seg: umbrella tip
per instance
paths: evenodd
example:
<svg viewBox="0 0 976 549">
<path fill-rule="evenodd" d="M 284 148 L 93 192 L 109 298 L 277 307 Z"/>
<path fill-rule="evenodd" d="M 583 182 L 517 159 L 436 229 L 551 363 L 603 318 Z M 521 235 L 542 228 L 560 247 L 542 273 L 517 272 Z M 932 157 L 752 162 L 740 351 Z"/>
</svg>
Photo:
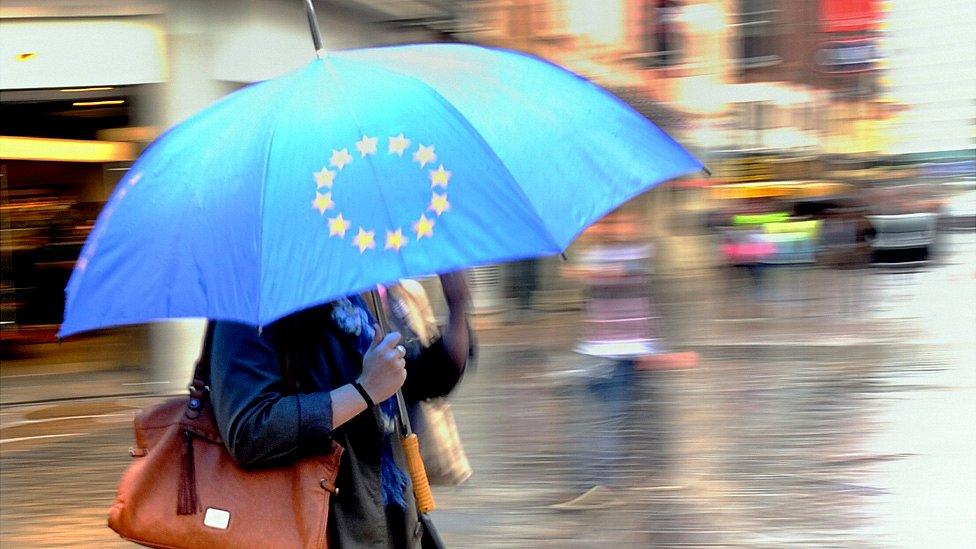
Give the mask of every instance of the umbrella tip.
<svg viewBox="0 0 976 549">
<path fill-rule="evenodd" d="M 568 258 L 565 252 L 561 252 L 560 255 L 563 261 L 568 261 Z"/>
<path fill-rule="evenodd" d="M 702 171 L 709 177 L 713 176 L 712 175 L 712 172 L 708 167 L 703 165 L 702 167 Z"/>
</svg>

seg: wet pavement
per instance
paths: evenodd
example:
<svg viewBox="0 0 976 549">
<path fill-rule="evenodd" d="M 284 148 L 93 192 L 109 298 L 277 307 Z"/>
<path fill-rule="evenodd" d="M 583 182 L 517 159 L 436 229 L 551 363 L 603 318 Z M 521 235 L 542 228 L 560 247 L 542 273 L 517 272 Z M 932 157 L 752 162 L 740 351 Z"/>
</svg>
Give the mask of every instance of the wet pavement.
<svg viewBox="0 0 976 549">
<path fill-rule="evenodd" d="M 480 361 L 453 397 L 453 408 L 474 474 L 463 486 L 435 488 L 439 509 L 432 514 L 449 546 L 467 548 L 562 547 L 964 547 L 976 545 L 976 354 L 976 234 L 948 234 L 940 260 L 928 266 L 844 271 L 787 267 L 768 270 L 759 288 L 737 274 L 713 269 L 658 278 L 654 291 L 671 350 L 699 352 L 697 368 L 634 371 L 612 414 L 600 397 L 611 366 L 570 352 L 579 330 L 578 313 L 541 314 L 514 325 L 480 318 Z M 0 540 L 3 547 L 127 547 L 105 525 L 105 513 L 128 457 L 133 410 L 159 399 L 139 396 L 140 371 L 125 365 L 108 365 L 94 372 L 65 368 L 40 376 L 36 370 L 3 371 L 3 406 L 0 410 Z M 130 396 L 12 405 L 35 398 L 69 397 L 73 383 L 84 383 L 87 392 Z M 582 510 L 557 508 L 596 483 L 610 486 Z"/>
</svg>

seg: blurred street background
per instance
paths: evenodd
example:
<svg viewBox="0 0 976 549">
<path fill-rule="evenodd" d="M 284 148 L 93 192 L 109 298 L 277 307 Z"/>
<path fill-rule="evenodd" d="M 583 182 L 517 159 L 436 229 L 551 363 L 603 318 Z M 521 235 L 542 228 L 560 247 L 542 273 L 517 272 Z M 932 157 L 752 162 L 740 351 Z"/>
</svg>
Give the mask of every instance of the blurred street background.
<svg viewBox="0 0 976 549">
<path fill-rule="evenodd" d="M 327 49 L 435 41 L 467 42 L 529 51 L 607 87 L 698 155 L 713 174 L 668 182 L 627 204 L 623 222 L 589 231 L 561 257 L 477 268 L 470 271 L 480 358 L 450 399 L 474 475 L 461 486 L 435 488 L 439 508 L 432 516 L 451 547 L 972 547 L 976 541 L 976 165 L 976 2 L 890 0 L 332 0 L 315 2 Z M 55 342 L 67 280 L 84 240 L 112 189 L 144 147 L 167 128 L 237 88 L 299 68 L 313 56 L 302 2 L 287 0 L 3 0 L 0 14 L 0 547 L 127 546 L 104 523 L 132 441 L 131 420 L 136 410 L 184 390 L 200 347 L 201 322 L 187 321 L 101 331 Z M 628 291 L 642 318 L 640 339 L 654 350 L 634 371 L 626 399 L 592 397 L 613 370 L 612 361 L 581 352 L 607 343 L 605 327 L 631 313 L 606 306 L 606 281 L 632 260 L 647 267 Z M 629 256 L 605 254 L 626 239 Z M 424 281 L 442 312 L 436 281 Z"/>
</svg>

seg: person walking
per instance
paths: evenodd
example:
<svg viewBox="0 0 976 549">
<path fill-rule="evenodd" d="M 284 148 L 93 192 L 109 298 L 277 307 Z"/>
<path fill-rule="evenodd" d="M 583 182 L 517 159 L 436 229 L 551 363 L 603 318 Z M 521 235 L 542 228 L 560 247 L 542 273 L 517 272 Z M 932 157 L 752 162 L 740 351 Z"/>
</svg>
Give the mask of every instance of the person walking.
<svg viewBox="0 0 976 549">
<path fill-rule="evenodd" d="M 639 397 L 639 379 L 635 376 L 639 370 L 690 367 L 697 362 L 697 354 L 665 352 L 662 348 L 661 324 L 656 314 L 651 297 L 650 275 L 653 246 L 643 235 L 639 216 L 624 207 L 609 214 L 587 231 L 586 238 L 591 245 L 580 254 L 579 264 L 566 269 L 566 274 L 584 280 L 586 293 L 582 334 L 574 349 L 578 353 L 598 361 L 590 370 L 594 373 L 586 382 L 581 402 L 593 404 L 581 424 L 587 433 L 577 439 L 586 442 L 579 450 L 582 458 L 585 490 L 578 496 L 553 506 L 557 509 L 574 510 L 601 508 L 621 503 L 618 492 L 627 487 L 629 444 L 628 430 L 634 405 Z"/>
<path fill-rule="evenodd" d="M 225 444 L 236 462 L 248 467 L 279 465 L 309 455 L 325 452 L 333 439 L 344 447 L 337 481 L 338 495 L 330 500 L 328 539 L 331 548 L 419 548 L 422 530 L 418 523 L 414 499 L 401 448 L 396 393 L 401 387 L 407 402 L 446 395 L 458 382 L 472 353 L 467 319 L 469 290 L 461 272 L 440 276 L 450 316 L 440 338 L 423 349 L 417 357 L 408 357 L 398 332 L 383 333 L 359 296 L 351 296 L 290 315 L 260 330 L 256 326 L 221 320 L 215 324 L 211 367 L 212 401 L 216 420 Z"/>
</svg>

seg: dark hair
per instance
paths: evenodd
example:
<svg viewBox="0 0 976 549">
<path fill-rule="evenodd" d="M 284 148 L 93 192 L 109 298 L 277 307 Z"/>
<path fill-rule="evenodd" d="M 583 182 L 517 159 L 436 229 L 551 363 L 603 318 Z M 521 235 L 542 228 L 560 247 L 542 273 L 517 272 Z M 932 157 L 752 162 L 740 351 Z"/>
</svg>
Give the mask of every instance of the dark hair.
<svg viewBox="0 0 976 549">
<path fill-rule="evenodd" d="M 286 385 L 294 391 L 299 391 L 312 385 L 311 372 L 299 365 L 312 363 L 316 360 L 324 323 L 331 322 L 331 302 L 289 315 L 268 326 L 267 334 L 277 350 L 282 376 Z"/>
</svg>

